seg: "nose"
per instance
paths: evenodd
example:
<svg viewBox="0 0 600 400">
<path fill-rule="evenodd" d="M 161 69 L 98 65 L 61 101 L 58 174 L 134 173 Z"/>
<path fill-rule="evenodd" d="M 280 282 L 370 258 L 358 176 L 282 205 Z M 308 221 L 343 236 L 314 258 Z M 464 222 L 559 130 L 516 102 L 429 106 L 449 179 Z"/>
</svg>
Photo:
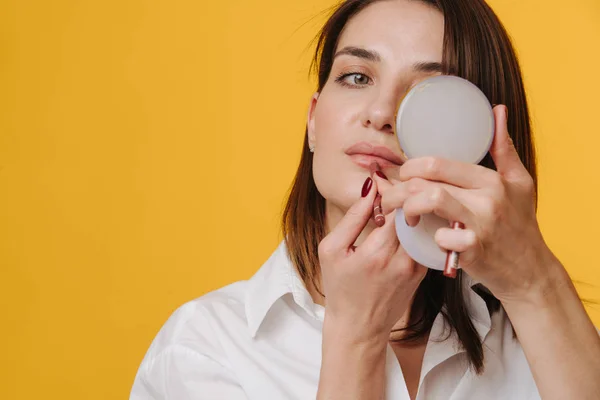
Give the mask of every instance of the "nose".
<svg viewBox="0 0 600 400">
<path fill-rule="evenodd" d="M 398 104 L 397 103 L 397 96 L 392 93 L 378 93 L 366 108 L 363 118 L 363 125 L 366 127 L 371 127 L 379 131 L 392 134 L 394 133 L 395 119 Z"/>
</svg>

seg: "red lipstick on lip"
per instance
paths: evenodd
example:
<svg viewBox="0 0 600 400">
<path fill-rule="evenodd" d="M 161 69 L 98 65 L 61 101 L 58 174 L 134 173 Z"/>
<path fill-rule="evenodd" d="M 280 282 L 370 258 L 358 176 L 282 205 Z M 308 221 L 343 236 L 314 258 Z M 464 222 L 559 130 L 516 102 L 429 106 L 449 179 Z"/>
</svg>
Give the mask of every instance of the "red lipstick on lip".
<svg viewBox="0 0 600 400">
<path fill-rule="evenodd" d="M 399 166 L 404 163 L 404 159 L 385 146 L 378 146 L 365 142 L 359 142 L 347 149 L 345 153 L 352 157 L 355 162 L 365 168 L 369 168 L 373 162 L 376 162 L 380 168 Z"/>
<path fill-rule="evenodd" d="M 380 171 L 380 167 L 378 163 L 376 162 L 371 162 L 369 165 L 369 169 L 371 176 L 371 177 L 378 171 Z"/>
</svg>

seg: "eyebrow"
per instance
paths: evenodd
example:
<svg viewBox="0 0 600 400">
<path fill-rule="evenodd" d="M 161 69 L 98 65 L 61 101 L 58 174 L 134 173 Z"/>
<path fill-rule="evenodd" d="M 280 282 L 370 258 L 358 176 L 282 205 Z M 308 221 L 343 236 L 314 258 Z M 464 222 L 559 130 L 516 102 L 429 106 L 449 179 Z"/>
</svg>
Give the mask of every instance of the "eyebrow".
<svg viewBox="0 0 600 400">
<path fill-rule="evenodd" d="M 364 59 L 368 61 L 377 62 L 381 62 L 381 56 L 375 51 L 365 49 L 351 46 L 347 46 L 339 51 L 334 55 L 334 59 L 339 56 L 344 55 L 348 55 Z"/>
<path fill-rule="evenodd" d="M 333 58 L 343 55 L 347 55 L 356 57 L 364 59 L 368 61 L 375 62 L 381 62 L 381 56 L 375 51 L 357 47 L 351 46 L 347 46 L 337 52 L 336 53 Z M 443 72 L 443 68 L 441 63 L 435 62 L 424 61 L 422 62 L 418 62 L 413 64 L 412 69 L 417 72 L 430 73 Z"/>
</svg>

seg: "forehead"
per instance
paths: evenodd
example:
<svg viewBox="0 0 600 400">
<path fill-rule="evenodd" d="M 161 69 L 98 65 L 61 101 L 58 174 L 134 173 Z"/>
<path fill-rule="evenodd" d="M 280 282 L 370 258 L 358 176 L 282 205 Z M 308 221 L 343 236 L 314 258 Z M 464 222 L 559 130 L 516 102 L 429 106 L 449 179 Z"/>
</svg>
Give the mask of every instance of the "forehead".
<svg viewBox="0 0 600 400">
<path fill-rule="evenodd" d="M 441 61 L 442 57 L 444 28 L 444 19 L 442 13 L 433 7 L 417 0 L 385 0 L 376 2 L 368 6 L 349 20 L 341 34 L 337 48 L 341 49 L 347 46 L 361 47 L 378 52 L 382 57 L 383 62 L 401 62 L 412 63 L 416 61 Z"/>
</svg>

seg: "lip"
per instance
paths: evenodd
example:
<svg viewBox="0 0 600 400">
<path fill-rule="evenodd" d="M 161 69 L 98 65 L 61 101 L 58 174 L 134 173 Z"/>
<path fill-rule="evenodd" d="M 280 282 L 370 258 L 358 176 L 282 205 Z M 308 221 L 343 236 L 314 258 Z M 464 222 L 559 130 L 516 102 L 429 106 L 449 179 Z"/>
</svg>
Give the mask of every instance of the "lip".
<svg viewBox="0 0 600 400">
<path fill-rule="evenodd" d="M 356 163 L 363 167 L 368 168 L 373 161 L 379 162 L 381 168 L 399 166 L 404 163 L 404 159 L 385 146 L 376 146 L 366 142 L 359 142 L 347 149 L 346 154 L 350 156 Z"/>
</svg>

